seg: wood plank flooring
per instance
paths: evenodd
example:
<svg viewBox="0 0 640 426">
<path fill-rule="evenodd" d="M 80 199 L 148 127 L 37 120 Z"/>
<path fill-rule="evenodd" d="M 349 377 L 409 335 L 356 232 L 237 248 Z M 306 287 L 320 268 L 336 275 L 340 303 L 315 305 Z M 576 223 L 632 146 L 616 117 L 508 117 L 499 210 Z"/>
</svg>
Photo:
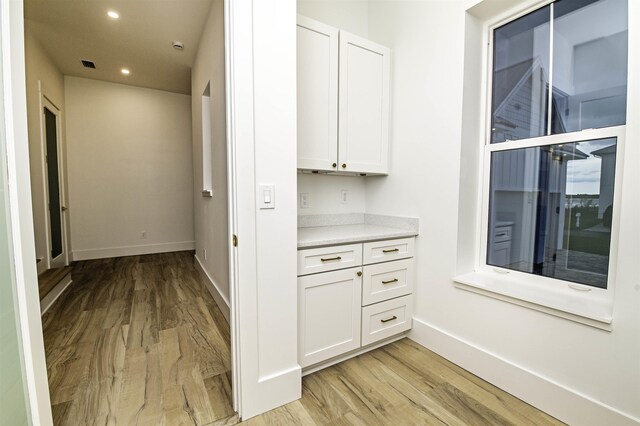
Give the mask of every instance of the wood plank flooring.
<svg viewBox="0 0 640 426">
<path fill-rule="evenodd" d="M 41 302 L 47 294 L 71 272 L 71 267 L 65 267 L 63 268 L 52 269 L 45 271 L 39 275 L 38 279 L 39 295 Z"/>
<path fill-rule="evenodd" d="M 80 262 L 73 267 L 73 284 L 43 317 L 46 352 L 55 425 L 233 425 L 239 423 L 231 404 L 229 326 L 201 281 L 194 267 L 192 252 L 183 252 Z M 302 399 L 241 423 L 251 426 L 279 425 L 558 425 L 562 423 L 407 339 L 399 341 L 310 375 L 303 379 Z"/>
<path fill-rule="evenodd" d="M 278 425 L 433 425 L 563 425 L 559 421 L 468 372 L 408 339 L 404 339 L 312 374 L 303 378 L 303 394 L 302 399 L 244 422 L 249 426 Z"/>
<path fill-rule="evenodd" d="M 42 318 L 54 422 L 58 425 L 100 424 L 105 425 L 206 425 L 218 422 L 237 422 L 231 401 L 229 326 L 202 282 L 193 264 L 193 252 L 182 252 L 79 262 L 72 269 L 73 283 Z"/>
</svg>

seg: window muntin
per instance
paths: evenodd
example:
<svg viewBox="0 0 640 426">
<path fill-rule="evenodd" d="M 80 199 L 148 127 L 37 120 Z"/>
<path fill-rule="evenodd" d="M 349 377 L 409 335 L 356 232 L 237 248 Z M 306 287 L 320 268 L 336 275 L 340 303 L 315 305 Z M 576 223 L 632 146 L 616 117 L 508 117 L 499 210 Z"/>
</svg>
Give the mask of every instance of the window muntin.
<svg viewBox="0 0 640 426">
<path fill-rule="evenodd" d="M 493 53 L 491 121 L 490 144 L 587 129 L 621 125 L 626 123 L 628 0 L 558 0 L 550 4 L 493 30 Z M 549 100 L 549 86 L 552 94 Z"/>
<path fill-rule="evenodd" d="M 489 207 L 489 222 L 487 240 L 487 265 L 544 276 L 606 289 L 607 284 L 612 222 L 617 139 L 613 137 L 600 139 L 495 151 L 491 153 L 491 165 Z"/>
</svg>

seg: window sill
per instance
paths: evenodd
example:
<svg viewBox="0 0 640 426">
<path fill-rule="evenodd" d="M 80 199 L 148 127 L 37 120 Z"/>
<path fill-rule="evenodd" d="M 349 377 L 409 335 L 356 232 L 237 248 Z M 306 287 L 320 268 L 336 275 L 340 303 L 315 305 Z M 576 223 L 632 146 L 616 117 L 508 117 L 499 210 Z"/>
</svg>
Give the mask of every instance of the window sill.
<svg viewBox="0 0 640 426">
<path fill-rule="evenodd" d="M 613 305 L 612 300 L 601 292 L 582 292 L 561 284 L 554 284 L 542 287 L 516 274 L 487 271 L 478 271 L 457 276 L 452 279 L 458 288 L 501 300 L 597 328 L 608 331 L 612 331 L 612 317 Z"/>
</svg>

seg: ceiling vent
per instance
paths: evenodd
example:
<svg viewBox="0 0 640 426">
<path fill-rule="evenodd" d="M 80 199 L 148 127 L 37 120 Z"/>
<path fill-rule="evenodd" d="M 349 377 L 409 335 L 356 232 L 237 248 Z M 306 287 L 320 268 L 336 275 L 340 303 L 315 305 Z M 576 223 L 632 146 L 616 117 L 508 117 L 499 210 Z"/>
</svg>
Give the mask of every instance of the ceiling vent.
<svg viewBox="0 0 640 426">
<path fill-rule="evenodd" d="M 96 69 L 95 63 L 93 61 L 87 60 L 81 60 L 82 64 L 85 68 L 92 69 Z"/>
</svg>

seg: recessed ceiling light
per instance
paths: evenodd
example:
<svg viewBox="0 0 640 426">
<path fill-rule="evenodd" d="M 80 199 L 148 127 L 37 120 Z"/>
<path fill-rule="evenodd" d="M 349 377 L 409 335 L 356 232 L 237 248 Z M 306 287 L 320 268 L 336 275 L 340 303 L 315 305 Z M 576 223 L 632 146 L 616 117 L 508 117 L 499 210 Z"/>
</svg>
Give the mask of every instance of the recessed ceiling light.
<svg viewBox="0 0 640 426">
<path fill-rule="evenodd" d="M 119 19 L 120 15 L 117 12 L 113 11 L 108 11 L 107 14 L 110 18 L 115 19 Z"/>
<path fill-rule="evenodd" d="M 129 75 L 130 74 L 130 70 L 126 68 L 122 68 L 121 71 L 121 73 L 125 75 Z"/>
</svg>

